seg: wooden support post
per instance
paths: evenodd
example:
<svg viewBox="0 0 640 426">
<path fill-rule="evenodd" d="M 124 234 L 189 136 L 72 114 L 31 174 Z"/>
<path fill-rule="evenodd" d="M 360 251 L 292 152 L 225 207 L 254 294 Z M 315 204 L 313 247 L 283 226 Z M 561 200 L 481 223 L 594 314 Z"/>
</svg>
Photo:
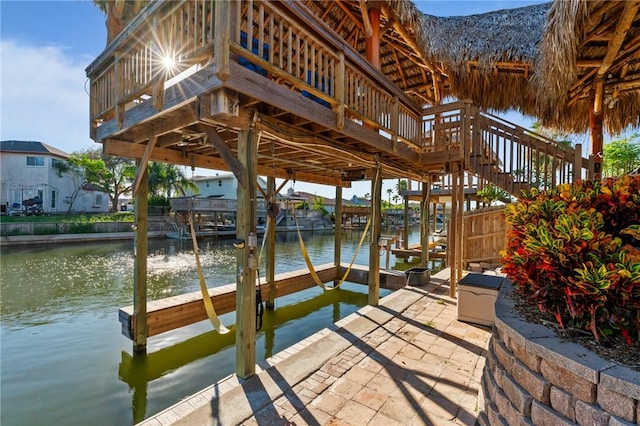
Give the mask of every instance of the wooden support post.
<svg viewBox="0 0 640 426">
<path fill-rule="evenodd" d="M 271 309 L 275 309 L 275 291 L 276 287 L 275 282 L 275 238 L 276 216 L 272 217 L 269 213 L 271 209 L 267 209 L 267 214 L 266 233 L 263 238 L 266 238 L 266 248 L 267 252 L 266 265 L 266 278 L 269 285 L 269 298 L 266 304 L 267 308 Z M 267 176 L 267 206 L 275 200 L 275 176 Z"/>
<path fill-rule="evenodd" d="M 341 247 L 342 225 L 342 187 L 336 186 L 335 196 L 334 227 L 334 265 L 339 269 L 341 262 Z M 334 281 L 335 286 L 339 281 L 340 277 L 338 275 Z"/>
<path fill-rule="evenodd" d="M 146 352 L 147 338 L 147 278 L 148 224 L 148 170 L 146 162 L 138 161 L 136 175 L 141 176 L 140 183 L 135 200 L 135 249 L 134 272 L 134 289 L 133 302 L 134 308 L 132 324 L 133 346 L 133 352 Z"/>
<path fill-rule="evenodd" d="M 368 305 L 377 306 L 379 302 L 379 289 L 380 281 L 379 277 L 380 261 L 380 248 L 378 244 L 381 231 L 381 212 L 382 180 L 379 165 L 372 171 L 373 175 L 371 183 L 371 203 L 370 248 L 368 283 L 369 287 L 368 300 Z"/>
<path fill-rule="evenodd" d="M 409 241 L 409 197 L 407 194 L 404 198 L 404 218 L 403 241 L 403 249 L 408 250 L 409 246 L 408 239 Z M 410 191 L 410 187 L 411 186 L 407 185 L 407 190 Z"/>
<path fill-rule="evenodd" d="M 421 253 L 421 267 L 428 267 L 429 257 L 429 210 L 430 188 L 430 180 L 422 183 L 422 194 L 420 208 L 420 224 L 421 222 L 420 231 Z"/>
<path fill-rule="evenodd" d="M 368 15 L 372 31 L 371 36 L 367 36 L 365 39 L 366 58 L 374 68 L 379 70 L 381 65 L 380 56 L 380 25 L 381 9 L 373 7 L 368 9 Z"/>
<path fill-rule="evenodd" d="M 243 242 L 237 252 L 236 315 L 236 375 L 241 378 L 247 378 L 255 373 L 256 349 L 256 279 L 257 255 L 254 244 L 256 228 L 256 194 L 257 138 L 253 129 L 249 130 L 241 130 L 238 135 L 238 159 L 242 167 L 244 185 L 238 185 L 237 196 L 236 231 L 237 238 Z"/>
<path fill-rule="evenodd" d="M 457 173 L 453 172 L 452 177 L 451 204 L 451 212 L 448 230 L 448 244 L 447 248 L 448 252 L 448 258 L 450 270 L 450 297 L 455 297 L 456 292 L 455 291 L 457 276 L 457 251 L 459 250 L 458 243 L 459 241 L 456 234 L 457 229 L 458 211 L 458 205 L 457 200 L 458 188 Z"/>
<path fill-rule="evenodd" d="M 465 200 L 464 191 L 465 186 L 464 183 L 464 171 L 460 170 L 457 175 L 458 185 L 458 210 L 457 231 L 458 245 L 457 256 L 456 281 L 453 290 L 457 292 L 457 283 L 461 280 L 464 260 L 463 254 L 464 250 L 464 198 Z"/>
<path fill-rule="evenodd" d="M 592 107 L 590 110 L 589 118 L 590 136 L 591 153 L 594 157 L 595 162 L 594 167 L 594 179 L 602 179 L 602 165 L 603 143 L 603 119 L 602 115 L 604 111 L 600 110 L 596 112 L 596 103 L 595 92 L 592 96 Z"/>
</svg>

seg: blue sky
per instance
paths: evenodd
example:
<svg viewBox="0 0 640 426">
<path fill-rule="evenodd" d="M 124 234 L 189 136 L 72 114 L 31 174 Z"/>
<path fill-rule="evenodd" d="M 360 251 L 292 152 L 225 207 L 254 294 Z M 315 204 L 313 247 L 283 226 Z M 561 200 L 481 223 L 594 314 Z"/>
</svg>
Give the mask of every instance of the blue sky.
<svg viewBox="0 0 640 426">
<path fill-rule="evenodd" d="M 103 13 L 90 1 L 80 0 L 60 1 L 56 0 L 38 1 L 23 0 L 17 1 L 0 0 L 0 140 L 31 140 L 43 142 L 69 153 L 99 146 L 89 138 L 89 97 L 86 92 L 87 82 L 84 69 L 105 48 L 106 32 Z M 518 7 L 544 2 L 539 0 L 505 1 L 447 1 L 424 0 L 415 2 L 423 12 L 440 16 L 467 15 L 508 8 Z M 336 194 L 331 187 L 298 183 L 295 189 L 332 197 Z M 345 198 L 370 192 L 370 183 L 354 183 L 353 188 L 342 191 Z M 531 121 L 514 116 L 509 119 L 529 128 Z M 384 195 L 387 187 L 394 187 L 396 182 L 388 182 L 383 189 Z M 203 170 L 196 170 L 200 174 L 205 174 Z"/>
</svg>

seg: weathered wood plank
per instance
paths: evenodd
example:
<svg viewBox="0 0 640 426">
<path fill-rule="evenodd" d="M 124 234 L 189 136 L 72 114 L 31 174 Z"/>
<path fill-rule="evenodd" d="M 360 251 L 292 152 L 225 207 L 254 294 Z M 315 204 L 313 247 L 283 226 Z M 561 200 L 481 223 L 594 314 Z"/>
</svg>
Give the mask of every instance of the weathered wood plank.
<svg viewBox="0 0 640 426">
<path fill-rule="evenodd" d="M 147 302 L 147 314 L 148 336 L 153 336 L 177 328 L 208 319 L 204 306 L 201 293 L 197 292 Z M 307 270 L 302 270 L 275 275 L 275 298 L 280 297 L 316 286 Z M 236 304 L 235 283 L 209 289 L 209 293 L 215 310 L 218 315 L 235 311 Z M 124 335 L 131 338 L 131 328 L 133 312 L 133 305 L 119 309 L 119 318 L 122 325 Z M 336 277 L 337 268 L 332 264 L 316 266 L 316 271 L 324 283 L 331 281 Z M 260 283 L 263 300 L 269 300 L 269 286 L 265 279 L 261 279 Z"/>
<path fill-rule="evenodd" d="M 148 302 L 147 307 L 147 315 L 148 337 L 153 336 L 207 319 L 201 293 L 199 291 Z M 278 274 L 274 276 L 275 288 L 274 299 L 316 286 L 307 269 Z M 208 289 L 215 311 L 219 315 L 235 311 L 236 303 L 235 283 Z M 322 281 L 327 283 L 342 278 L 348 266 L 346 262 L 337 267 L 331 263 L 316 266 L 315 270 Z M 404 274 L 393 271 L 380 271 L 380 287 L 394 290 L 403 286 L 407 283 Z M 119 309 L 119 320 L 122 325 L 122 334 L 132 339 L 132 328 L 133 306 L 127 306 Z M 353 265 L 346 281 L 361 284 L 368 284 L 369 267 L 361 265 Z M 270 296 L 270 287 L 266 277 L 261 279 L 260 284 L 263 300 L 268 300 Z"/>
</svg>

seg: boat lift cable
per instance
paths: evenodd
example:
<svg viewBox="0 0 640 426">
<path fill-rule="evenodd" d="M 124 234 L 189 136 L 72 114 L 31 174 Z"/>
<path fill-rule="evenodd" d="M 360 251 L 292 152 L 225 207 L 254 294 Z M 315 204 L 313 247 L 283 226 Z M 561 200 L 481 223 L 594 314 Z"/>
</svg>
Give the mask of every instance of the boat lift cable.
<svg viewBox="0 0 640 426">
<path fill-rule="evenodd" d="M 194 251 L 199 282 L 205 308 L 208 318 L 216 331 L 221 334 L 226 334 L 231 331 L 223 325 L 216 314 L 215 310 L 211 301 L 205 281 L 200 262 L 195 227 L 193 219 L 192 220 L 193 211 L 188 211 L 189 225 L 190 228 Z"/>
<path fill-rule="evenodd" d="M 371 215 L 369 218 L 366 225 L 358 245 L 355 251 L 350 263 L 341 280 L 332 287 L 325 286 L 315 270 L 303 240 L 298 221 L 295 212 L 295 207 L 293 215 L 295 222 L 302 254 L 309 270 L 311 276 L 316 284 L 317 285 L 324 290 L 328 291 L 338 289 L 345 282 L 365 239 L 371 223 Z"/>
</svg>

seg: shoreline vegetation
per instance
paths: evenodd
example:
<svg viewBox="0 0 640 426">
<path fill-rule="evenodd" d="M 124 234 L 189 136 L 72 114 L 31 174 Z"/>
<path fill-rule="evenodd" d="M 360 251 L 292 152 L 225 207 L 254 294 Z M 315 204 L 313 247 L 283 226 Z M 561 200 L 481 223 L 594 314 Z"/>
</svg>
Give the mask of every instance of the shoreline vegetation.
<svg viewBox="0 0 640 426">
<path fill-rule="evenodd" d="M 38 235 L 73 234 L 98 233 L 111 232 L 124 232 L 129 231 L 134 220 L 133 213 L 123 212 L 124 213 L 100 214 L 74 214 L 18 216 L 3 216 L 0 220 L 0 236 L 4 237 L 9 236 Z"/>
</svg>

